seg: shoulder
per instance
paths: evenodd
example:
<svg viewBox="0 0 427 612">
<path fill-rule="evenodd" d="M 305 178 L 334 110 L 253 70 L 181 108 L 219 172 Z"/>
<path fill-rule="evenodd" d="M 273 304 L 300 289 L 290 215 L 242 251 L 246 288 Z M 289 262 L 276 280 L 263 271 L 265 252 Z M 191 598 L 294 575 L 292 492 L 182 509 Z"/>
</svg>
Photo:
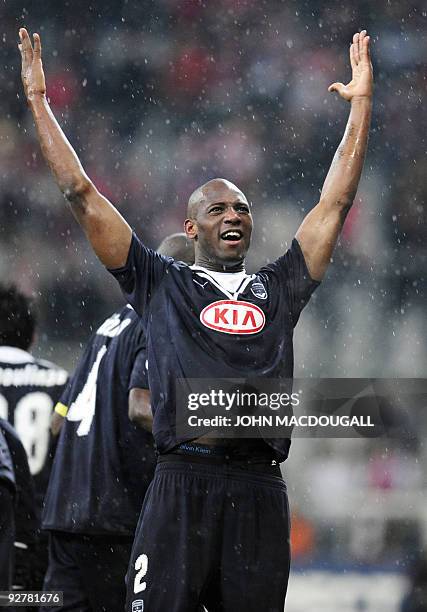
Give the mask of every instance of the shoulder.
<svg viewBox="0 0 427 612">
<path fill-rule="evenodd" d="M 50 385 L 64 385 L 68 378 L 68 372 L 60 366 L 48 360 L 40 358 L 36 358 L 26 351 L 13 347 L 0 347 L 0 366 L 9 381 L 9 375 L 15 380 L 24 371 L 27 373 L 24 378 L 28 378 L 28 384 L 43 384 L 48 380 Z M 23 384 L 21 377 L 19 384 Z M 12 379 L 8 382 L 12 383 Z"/>
<path fill-rule="evenodd" d="M 89 342 L 92 344 L 97 344 L 101 341 L 100 338 L 114 338 L 122 334 L 122 332 L 132 324 L 136 324 L 139 320 L 139 316 L 130 304 L 128 304 L 119 310 L 113 313 L 106 318 L 97 329 Z"/>
<path fill-rule="evenodd" d="M 164 259 L 168 264 L 167 272 L 172 272 L 178 274 L 187 274 L 191 275 L 195 272 L 189 265 L 181 261 L 174 259 L 170 257 L 164 257 Z"/>
<path fill-rule="evenodd" d="M 38 366 L 42 368 L 55 370 L 63 372 L 67 373 L 66 372 L 66 370 L 61 366 L 49 360 L 44 359 L 40 358 L 34 358 L 34 363 Z"/>
<path fill-rule="evenodd" d="M 162 255 L 155 250 L 145 245 L 134 231 L 133 233 L 126 264 L 123 268 L 111 269 L 108 270 L 114 274 L 117 274 L 124 269 L 128 268 L 138 262 L 138 260 L 152 260 L 157 263 L 162 265 L 164 268 L 174 263 L 174 259 L 170 257 Z"/>
<path fill-rule="evenodd" d="M 49 375 L 51 383 L 59 386 L 64 384 L 67 382 L 69 375 L 67 371 L 62 367 L 48 360 L 36 358 L 33 363 L 39 368 L 46 371 Z"/>
<path fill-rule="evenodd" d="M 196 271 L 192 269 L 189 265 L 181 261 L 173 259 L 174 258 L 163 258 L 167 263 L 164 276 L 159 285 L 171 283 L 174 284 L 180 284 L 191 281 L 192 277 L 196 275 Z"/>
<path fill-rule="evenodd" d="M 34 357 L 28 352 L 24 350 L 17 347 L 9 346 L 0 346 L 0 363 L 5 366 L 9 366 L 14 365 L 22 366 L 23 364 L 32 363 L 36 361 Z"/>
<path fill-rule="evenodd" d="M 283 280 L 294 282 L 299 279 L 316 286 L 321 283 L 311 278 L 304 255 L 298 240 L 294 238 L 290 246 L 283 255 L 274 261 L 265 265 L 258 271 L 258 275 L 263 276 L 267 279 L 276 278 L 283 282 Z"/>
</svg>

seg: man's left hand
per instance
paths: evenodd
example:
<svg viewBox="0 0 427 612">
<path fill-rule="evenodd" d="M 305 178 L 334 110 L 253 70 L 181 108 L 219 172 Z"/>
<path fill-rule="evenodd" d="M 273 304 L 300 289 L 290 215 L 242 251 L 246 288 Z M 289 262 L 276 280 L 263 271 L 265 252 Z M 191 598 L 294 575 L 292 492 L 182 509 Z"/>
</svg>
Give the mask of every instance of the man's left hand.
<svg viewBox="0 0 427 612">
<path fill-rule="evenodd" d="M 350 60 L 352 71 L 352 79 L 347 85 L 337 82 L 330 85 L 328 89 L 329 92 L 337 91 L 345 100 L 350 101 L 362 98 L 371 99 L 373 91 L 373 73 L 369 50 L 370 38 L 364 29 L 362 32 L 354 34 L 352 43 L 350 47 Z"/>
</svg>

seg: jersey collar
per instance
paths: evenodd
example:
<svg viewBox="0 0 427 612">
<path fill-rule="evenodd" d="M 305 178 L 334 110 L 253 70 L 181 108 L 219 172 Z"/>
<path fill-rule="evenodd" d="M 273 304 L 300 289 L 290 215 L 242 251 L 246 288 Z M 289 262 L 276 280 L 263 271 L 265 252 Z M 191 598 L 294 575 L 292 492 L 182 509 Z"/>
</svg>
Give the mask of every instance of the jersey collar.
<svg viewBox="0 0 427 612">
<path fill-rule="evenodd" d="M 0 361 L 13 364 L 17 363 L 32 362 L 34 361 L 34 357 L 28 352 L 16 347 L 4 346 L 0 346 Z"/>
<path fill-rule="evenodd" d="M 245 290 L 247 286 L 255 277 L 254 275 L 248 275 L 245 270 L 238 272 L 229 273 L 225 272 L 214 272 L 200 266 L 193 265 L 189 267 L 200 277 L 205 278 L 218 289 L 227 297 L 233 300 L 237 300 L 239 294 Z M 221 281 L 230 278 L 230 277 L 239 278 L 240 282 L 234 291 L 227 289 Z"/>
</svg>

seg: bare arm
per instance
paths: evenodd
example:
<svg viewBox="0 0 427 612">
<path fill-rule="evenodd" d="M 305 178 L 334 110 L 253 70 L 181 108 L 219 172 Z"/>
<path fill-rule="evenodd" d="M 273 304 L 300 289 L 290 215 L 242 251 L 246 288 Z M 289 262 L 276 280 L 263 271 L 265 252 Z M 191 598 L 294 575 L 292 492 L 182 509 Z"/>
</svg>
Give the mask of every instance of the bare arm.
<svg viewBox="0 0 427 612">
<path fill-rule="evenodd" d="M 129 412 L 128 412 L 130 420 L 135 423 L 140 427 L 150 432 L 152 431 L 153 418 L 151 408 L 151 395 L 148 389 L 134 388 L 130 390 L 128 403 L 129 405 Z"/>
<path fill-rule="evenodd" d="M 55 437 L 59 435 L 64 419 L 64 417 L 60 415 L 55 411 L 52 415 L 50 423 L 50 429 L 53 436 Z"/>
<path fill-rule="evenodd" d="M 296 237 L 301 247 L 311 276 L 317 280 L 321 280 L 330 261 L 331 256 L 347 214 L 352 204 L 356 194 L 362 170 L 367 147 L 371 113 L 373 84 L 372 69 L 369 52 L 370 40 L 365 31 L 354 35 L 350 51 L 350 59 L 352 70 L 352 79 L 349 84 L 335 83 L 329 87 L 329 91 L 337 91 L 343 98 L 351 103 L 351 109 L 344 136 L 336 152 L 322 189 L 319 202 L 306 217 L 297 232 Z"/>
<path fill-rule="evenodd" d="M 73 214 L 84 230 L 96 254 L 105 266 L 115 268 L 123 266 L 126 262 L 131 240 L 131 229 L 124 219 L 109 201 L 101 195 L 84 171 L 76 154 L 57 122 L 49 106 L 46 96 L 46 89 L 41 57 L 41 46 L 39 34 L 34 34 L 34 49 L 27 31 L 21 27 L 19 34 L 21 42 L 19 46 L 22 62 L 22 79 L 26 97 L 34 118 L 43 155 L 50 167 L 60 189 L 70 203 Z"/>
</svg>

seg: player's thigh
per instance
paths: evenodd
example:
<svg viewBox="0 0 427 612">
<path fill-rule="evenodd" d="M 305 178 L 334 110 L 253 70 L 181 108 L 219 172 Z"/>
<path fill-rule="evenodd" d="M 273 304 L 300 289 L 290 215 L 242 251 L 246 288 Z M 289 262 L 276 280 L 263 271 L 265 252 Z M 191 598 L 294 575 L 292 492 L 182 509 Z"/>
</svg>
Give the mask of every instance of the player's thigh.
<svg viewBox="0 0 427 612">
<path fill-rule="evenodd" d="M 218 598 L 223 605 L 217 609 L 227 612 L 243 609 L 247 612 L 283 612 L 289 574 L 290 561 L 289 530 L 289 510 L 286 489 L 282 480 L 274 479 L 270 485 L 267 480 L 256 483 L 256 478 L 254 482 L 238 483 L 230 487 L 225 507 L 221 570 L 221 594 Z"/>
<path fill-rule="evenodd" d="M 92 611 L 82 578 L 81 573 L 75 553 L 74 540 L 65 534 L 57 532 L 49 534 L 49 560 L 48 567 L 43 586 L 44 591 L 63 591 L 63 605 L 58 607 L 39 608 L 43 612 L 59 612 L 60 610 L 64 612 L 92 612 Z"/>
<path fill-rule="evenodd" d="M 95 536 L 85 538 L 80 546 L 80 566 L 87 594 L 94 612 L 120 612 L 124 610 L 126 597 L 125 577 L 130 557 L 133 539 L 121 537 L 112 536 Z"/>
</svg>

